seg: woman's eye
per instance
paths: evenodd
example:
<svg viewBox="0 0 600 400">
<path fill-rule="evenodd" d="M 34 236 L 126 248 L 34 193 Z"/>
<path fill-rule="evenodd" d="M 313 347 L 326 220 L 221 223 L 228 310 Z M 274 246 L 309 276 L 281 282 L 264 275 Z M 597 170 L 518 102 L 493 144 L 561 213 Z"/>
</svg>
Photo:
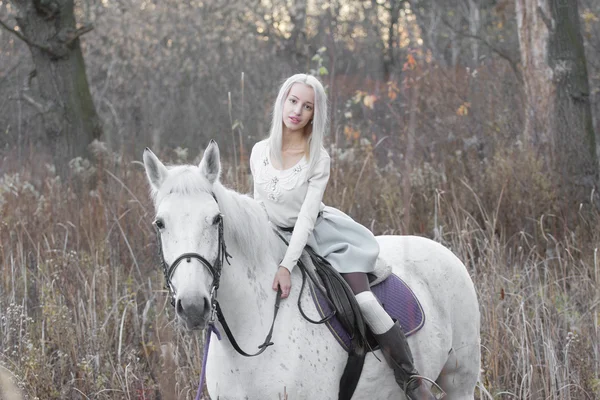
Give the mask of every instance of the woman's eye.
<svg viewBox="0 0 600 400">
<path fill-rule="evenodd" d="M 312 107 L 308 105 L 306 105 L 305 108 L 306 110 L 311 111 L 312 109 Z"/>
<path fill-rule="evenodd" d="M 158 219 L 154 221 L 154 225 L 160 230 L 164 229 L 165 226 L 163 221 L 159 219 Z"/>
<path fill-rule="evenodd" d="M 290 100 L 289 98 L 290 103 L 295 104 L 296 102 L 296 100 L 291 98 Z"/>
</svg>

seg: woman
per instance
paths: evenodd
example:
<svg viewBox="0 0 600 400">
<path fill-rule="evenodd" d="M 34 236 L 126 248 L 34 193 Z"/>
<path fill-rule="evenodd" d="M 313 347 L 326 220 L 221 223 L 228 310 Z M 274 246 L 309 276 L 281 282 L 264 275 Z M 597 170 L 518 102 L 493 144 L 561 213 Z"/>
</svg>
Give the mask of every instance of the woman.
<svg viewBox="0 0 600 400">
<path fill-rule="evenodd" d="M 352 289 L 367 324 L 374 334 L 395 374 L 396 380 L 411 400 L 435 398 L 418 375 L 406 338 L 399 324 L 393 321 L 370 290 L 367 274 L 373 271 L 379 251 L 378 243 L 370 231 L 337 209 L 323 206 L 322 200 L 330 174 L 330 158 L 323 146 L 323 137 L 327 124 L 327 100 L 323 86 L 313 75 L 297 74 L 287 79 L 281 87 L 274 105 L 270 136 L 253 147 L 250 162 L 254 183 L 254 198 L 263 204 L 271 221 L 278 226 L 293 227 L 289 246 L 273 280 L 273 290 L 282 290 L 282 298 L 288 298 L 291 287 L 290 275 L 307 244 L 328 260 L 335 269 L 341 273 Z"/>
</svg>

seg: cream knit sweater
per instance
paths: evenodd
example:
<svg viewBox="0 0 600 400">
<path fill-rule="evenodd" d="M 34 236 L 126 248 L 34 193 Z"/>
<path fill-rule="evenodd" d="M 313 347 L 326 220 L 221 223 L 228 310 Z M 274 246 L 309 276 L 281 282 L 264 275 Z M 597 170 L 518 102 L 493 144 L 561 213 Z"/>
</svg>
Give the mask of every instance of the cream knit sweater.
<svg viewBox="0 0 600 400">
<path fill-rule="evenodd" d="M 250 158 L 250 165 L 254 181 L 254 199 L 263 204 L 272 223 L 282 227 L 295 227 L 284 258 L 280 264 L 291 272 L 300 257 L 309 237 L 313 230 L 319 213 L 324 207 L 322 200 L 330 174 L 330 157 L 324 149 L 317 155 L 318 159 L 313 169 L 309 171 L 309 163 L 305 156 L 294 166 L 285 170 L 276 169 L 271 162 L 268 139 L 255 143 Z"/>
</svg>

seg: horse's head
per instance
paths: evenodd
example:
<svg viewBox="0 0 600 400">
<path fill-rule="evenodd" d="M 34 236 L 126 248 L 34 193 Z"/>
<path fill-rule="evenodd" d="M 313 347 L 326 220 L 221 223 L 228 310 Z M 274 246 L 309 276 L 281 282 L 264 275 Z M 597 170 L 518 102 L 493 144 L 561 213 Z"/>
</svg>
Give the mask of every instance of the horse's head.
<svg viewBox="0 0 600 400">
<path fill-rule="evenodd" d="M 144 164 L 148 180 L 151 186 L 156 212 L 154 223 L 159 235 L 166 278 L 172 292 L 174 304 L 178 318 L 183 325 L 189 329 L 201 329 L 205 327 L 211 311 L 211 288 L 215 278 L 213 269 L 220 270 L 220 230 L 222 226 L 222 216 L 213 193 L 213 185 L 218 181 L 220 172 L 220 161 L 219 150 L 215 141 L 210 142 L 198 167 L 192 165 L 167 167 L 147 148 L 143 155 Z"/>
</svg>

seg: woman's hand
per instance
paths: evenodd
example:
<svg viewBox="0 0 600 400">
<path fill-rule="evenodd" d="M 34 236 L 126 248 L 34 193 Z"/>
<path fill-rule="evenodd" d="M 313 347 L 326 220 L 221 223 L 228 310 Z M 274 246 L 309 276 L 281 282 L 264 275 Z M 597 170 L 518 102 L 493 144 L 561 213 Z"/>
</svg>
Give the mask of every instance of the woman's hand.
<svg viewBox="0 0 600 400">
<path fill-rule="evenodd" d="M 272 287 L 276 291 L 281 287 L 282 295 L 282 299 L 288 298 L 290 291 L 291 287 L 291 283 L 290 272 L 286 267 L 280 266 L 275 276 Z"/>
</svg>

